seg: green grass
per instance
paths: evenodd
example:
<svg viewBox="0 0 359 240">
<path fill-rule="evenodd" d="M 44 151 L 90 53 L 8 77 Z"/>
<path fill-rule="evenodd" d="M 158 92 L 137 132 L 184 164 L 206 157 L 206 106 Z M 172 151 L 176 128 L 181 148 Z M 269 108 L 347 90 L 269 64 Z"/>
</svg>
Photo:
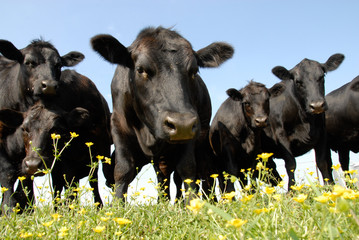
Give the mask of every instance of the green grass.
<svg viewBox="0 0 359 240">
<path fill-rule="evenodd" d="M 233 194 L 222 194 L 222 199 L 217 203 L 212 201 L 214 193 L 209 196 L 202 195 L 190 202 L 190 206 L 186 207 L 181 203 L 170 203 L 163 198 L 155 199 L 141 194 L 141 186 L 137 186 L 136 192 L 132 196 L 128 196 L 129 202 L 123 203 L 115 201 L 100 208 L 95 204 L 78 200 L 92 190 L 88 188 L 72 188 L 65 195 L 76 195 L 80 198 L 70 201 L 65 197 L 42 202 L 39 199 L 44 199 L 52 192 L 51 188 L 42 187 L 37 204 L 21 214 L 17 213 L 18 209 L 11 209 L 8 215 L 0 216 L 0 239 L 7 239 L 118 239 L 268 239 L 359 239 L 359 191 L 353 186 L 357 179 L 343 177 L 352 188 L 345 188 L 338 186 L 321 186 L 316 178 L 312 178 L 309 173 L 306 180 L 309 184 L 296 185 L 289 194 L 283 188 L 283 182 L 276 189 L 256 181 L 258 192 L 251 194 L 248 188 Z M 264 178 L 268 175 L 265 165 L 259 163 L 260 176 Z M 93 168 L 98 167 L 98 161 L 93 161 Z M 142 204 L 136 204 L 135 198 L 141 199 Z M 46 169 L 47 175 L 51 174 L 51 169 Z M 228 181 L 236 179 L 227 175 Z M 252 170 L 247 170 L 249 178 Z M 334 166 L 335 172 L 340 166 Z M 55 205 L 59 208 L 54 210 Z"/>
<path fill-rule="evenodd" d="M 162 198 L 155 203 L 151 197 L 148 204 L 134 204 L 114 202 L 99 209 L 96 204 L 84 204 L 77 200 L 70 202 L 63 199 L 55 199 L 49 203 L 33 207 L 32 212 L 17 214 L 15 208 L 9 215 L 0 217 L 0 235 L 2 239 L 104 239 L 359 239 L 359 228 L 357 216 L 359 212 L 359 191 L 335 186 L 321 186 L 315 183 L 301 185 L 290 193 L 276 193 L 282 191 L 263 185 L 258 193 L 250 194 L 243 192 L 237 194 L 235 202 L 230 200 L 233 195 L 224 195 L 225 199 L 216 204 L 203 198 L 192 202 L 190 209 L 178 203 L 172 204 Z M 237 219 L 240 225 L 234 226 L 229 223 L 233 219 Z M 74 189 L 77 194 L 90 190 L 83 188 L 79 193 L 79 189 Z M 59 206 L 56 212 L 52 209 L 55 202 Z M 143 196 L 128 196 L 134 198 L 143 198 Z M 123 220 L 130 220 L 123 224 Z"/>
</svg>

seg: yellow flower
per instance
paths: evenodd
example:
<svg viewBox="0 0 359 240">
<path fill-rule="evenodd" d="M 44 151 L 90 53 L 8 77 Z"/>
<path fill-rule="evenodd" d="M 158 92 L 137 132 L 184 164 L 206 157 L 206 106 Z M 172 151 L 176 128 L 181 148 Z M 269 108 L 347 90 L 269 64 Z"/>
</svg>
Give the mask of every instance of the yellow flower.
<svg viewBox="0 0 359 240">
<path fill-rule="evenodd" d="M 104 156 L 98 155 L 96 157 L 100 162 L 103 158 L 104 160 Z"/>
<path fill-rule="evenodd" d="M 79 136 L 76 132 L 70 132 L 71 138 L 75 138 Z"/>
<path fill-rule="evenodd" d="M 299 203 L 303 203 L 307 198 L 307 195 L 305 194 L 300 194 L 296 197 L 293 197 L 293 200 Z"/>
<path fill-rule="evenodd" d="M 8 191 L 8 188 L 4 187 L 1 187 L 1 191 L 0 189 L 1 193 L 7 192 L 5 191 Z"/>
<path fill-rule="evenodd" d="M 199 211 L 205 203 L 199 199 L 194 199 L 190 201 L 190 205 L 188 207 L 188 205 L 186 206 L 187 208 L 195 213 L 198 213 Z"/>
<path fill-rule="evenodd" d="M 250 195 L 246 196 L 243 196 L 240 200 L 245 203 L 246 202 L 250 201 L 254 196 L 255 195 Z"/>
<path fill-rule="evenodd" d="M 243 225 L 249 221 L 247 220 L 237 219 L 233 219 L 227 222 L 228 224 L 233 226 L 237 228 L 239 228 Z"/>
<path fill-rule="evenodd" d="M 223 197 L 222 198 L 226 199 L 230 201 L 231 201 L 234 196 L 235 198 L 236 193 L 233 191 L 229 193 L 225 193 Z"/>
<path fill-rule="evenodd" d="M 72 210 L 76 208 L 75 207 L 72 203 L 70 206 L 69 204 L 69 208 Z"/>
<path fill-rule="evenodd" d="M 113 212 L 106 212 L 105 215 L 108 216 L 112 216 L 113 214 Z"/>
<path fill-rule="evenodd" d="M 56 220 L 62 217 L 63 216 L 57 213 L 51 215 L 54 219 L 55 220 Z"/>
<path fill-rule="evenodd" d="M 105 230 L 106 227 L 104 226 L 97 226 L 94 228 L 92 228 L 94 232 L 99 233 L 100 233 Z"/>
<path fill-rule="evenodd" d="M 335 165 L 334 166 L 333 164 L 332 169 L 336 170 L 340 170 L 338 169 L 342 166 L 339 164 Z"/>
<path fill-rule="evenodd" d="M 197 179 L 195 183 L 198 185 L 201 183 L 201 180 Z"/>
<path fill-rule="evenodd" d="M 317 201 L 321 203 L 325 203 L 329 201 L 329 197 L 327 196 L 322 195 L 322 196 L 315 197 L 313 198 L 316 202 Z"/>
<path fill-rule="evenodd" d="M 304 185 L 300 185 L 298 186 L 294 185 L 290 187 L 293 191 L 294 190 L 298 191 L 302 189 Z"/>
<path fill-rule="evenodd" d="M 185 179 L 184 182 L 188 184 L 192 183 L 194 181 L 190 179 Z"/>
<path fill-rule="evenodd" d="M 277 186 L 280 187 L 282 187 L 286 184 L 284 183 L 286 182 L 283 181 L 279 182 Z"/>
<path fill-rule="evenodd" d="M 69 234 L 67 232 L 70 230 L 66 227 L 61 227 L 59 230 L 60 233 L 58 235 L 59 237 L 63 237 Z"/>
<path fill-rule="evenodd" d="M 218 238 L 220 240 L 224 240 L 228 237 L 221 235 L 219 235 Z"/>
<path fill-rule="evenodd" d="M 255 209 L 254 212 L 258 214 L 262 213 L 263 212 L 268 212 L 272 209 L 263 208 L 261 209 Z"/>
<path fill-rule="evenodd" d="M 85 143 L 87 147 L 90 147 L 94 144 L 91 142 L 87 142 Z"/>
<path fill-rule="evenodd" d="M 276 189 L 273 187 L 265 187 L 265 193 L 269 195 L 275 192 Z"/>
<path fill-rule="evenodd" d="M 53 220 L 48 222 L 42 223 L 43 226 L 48 227 L 52 225 L 54 221 L 55 220 Z"/>
<path fill-rule="evenodd" d="M 119 231 L 114 233 L 116 234 L 114 235 L 118 236 L 122 234 L 122 233 L 123 232 Z"/>
<path fill-rule="evenodd" d="M 345 173 L 350 174 L 356 173 L 359 171 L 357 170 L 348 170 L 346 171 L 345 172 Z"/>
<path fill-rule="evenodd" d="M 333 187 L 332 196 L 337 197 L 341 196 L 342 195 L 346 192 L 351 191 L 349 190 L 348 190 L 345 188 L 339 185 L 336 185 Z"/>
<path fill-rule="evenodd" d="M 132 222 L 133 221 L 123 218 L 114 218 L 113 220 L 119 224 L 122 225 L 127 224 L 131 224 Z"/>
<path fill-rule="evenodd" d="M 51 137 L 54 141 L 55 140 L 57 139 L 57 140 L 61 138 L 61 136 L 59 134 L 53 133 L 52 132 Z"/>
<path fill-rule="evenodd" d="M 264 164 L 263 166 L 262 162 L 258 162 L 256 166 L 256 169 L 259 170 L 264 168 Z"/>
<path fill-rule="evenodd" d="M 28 238 L 33 236 L 33 234 L 32 233 L 24 232 L 20 234 L 20 238 Z"/>
<path fill-rule="evenodd" d="M 261 158 L 262 159 L 267 159 L 273 155 L 273 153 L 264 153 L 257 155 L 258 158 L 257 159 Z"/>
<path fill-rule="evenodd" d="M 280 194 L 275 194 L 272 196 L 275 200 L 280 201 L 282 200 L 282 195 Z"/>
<path fill-rule="evenodd" d="M 86 213 L 86 210 L 83 208 L 81 208 L 81 210 L 77 212 L 77 213 L 82 215 Z"/>
<path fill-rule="evenodd" d="M 22 177 L 18 177 L 18 180 L 22 181 L 21 182 L 27 178 L 24 176 L 20 176 Z"/>
<path fill-rule="evenodd" d="M 211 176 L 210 174 L 210 177 L 215 179 L 220 175 L 216 174 L 212 174 Z"/>
<path fill-rule="evenodd" d="M 111 158 L 107 157 L 105 157 L 105 159 L 104 163 L 111 165 Z"/>
<path fill-rule="evenodd" d="M 341 212 L 337 209 L 333 207 L 330 207 L 329 210 L 331 213 L 338 213 Z"/>
</svg>

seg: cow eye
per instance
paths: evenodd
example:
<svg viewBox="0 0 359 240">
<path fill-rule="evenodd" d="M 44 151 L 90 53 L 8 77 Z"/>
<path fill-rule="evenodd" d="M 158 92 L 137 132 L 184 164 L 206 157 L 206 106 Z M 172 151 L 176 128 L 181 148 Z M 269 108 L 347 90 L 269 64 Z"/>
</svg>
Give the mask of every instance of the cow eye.
<svg viewBox="0 0 359 240">
<path fill-rule="evenodd" d="M 195 80 L 195 78 L 198 72 L 198 68 L 194 69 L 193 69 L 189 71 L 189 75 L 192 80 Z"/>
<path fill-rule="evenodd" d="M 295 81 L 296 86 L 300 88 L 303 87 L 303 82 L 301 81 L 297 81 L 299 80 Z"/>
<path fill-rule="evenodd" d="M 38 65 L 35 61 L 31 60 L 27 60 L 25 63 L 25 65 L 31 68 L 34 68 Z"/>
<path fill-rule="evenodd" d="M 137 67 L 136 70 L 139 75 L 141 75 L 142 78 L 146 80 L 153 76 L 154 75 L 152 71 L 148 69 L 146 69 L 142 67 Z"/>
</svg>

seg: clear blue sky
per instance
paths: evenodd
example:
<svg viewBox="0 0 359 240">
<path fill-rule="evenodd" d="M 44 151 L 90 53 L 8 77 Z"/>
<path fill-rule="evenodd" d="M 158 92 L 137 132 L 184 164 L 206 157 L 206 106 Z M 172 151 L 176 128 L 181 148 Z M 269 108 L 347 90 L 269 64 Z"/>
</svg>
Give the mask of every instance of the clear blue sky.
<svg viewBox="0 0 359 240">
<path fill-rule="evenodd" d="M 90 48 L 89 39 L 97 34 L 104 33 L 111 34 L 126 46 L 130 45 L 142 28 L 149 26 L 157 26 L 172 27 L 190 41 L 195 51 L 215 41 L 224 41 L 233 45 L 235 49 L 234 57 L 217 69 L 203 69 L 199 72 L 206 83 L 212 98 L 213 115 L 226 97 L 225 91 L 229 88 L 240 88 L 245 86 L 250 79 L 261 82 L 270 87 L 279 81 L 270 71 L 274 66 L 281 65 L 290 69 L 304 58 L 309 58 L 324 63 L 333 53 L 343 53 L 346 57 L 342 65 L 335 71 L 327 74 L 325 85 L 328 93 L 359 75 L 359 1 L 355 0 L 336 1 L 330 0 L 245 0 L 143 0 L 139 1 L 101 0 L 65 0 L 59 1 L 39 0 L 35 1 L 1 0 L 0 38 L 9 40 L 19 48 L 25 47 L 31 40 L 41 37 L 52 42 L 62 55 L 74 50 L 82 52 L 87 58 L 74 69 L 92 79 L 111 106 L 110 85 L 115 67 L 102 59 Z"/>
</svg>

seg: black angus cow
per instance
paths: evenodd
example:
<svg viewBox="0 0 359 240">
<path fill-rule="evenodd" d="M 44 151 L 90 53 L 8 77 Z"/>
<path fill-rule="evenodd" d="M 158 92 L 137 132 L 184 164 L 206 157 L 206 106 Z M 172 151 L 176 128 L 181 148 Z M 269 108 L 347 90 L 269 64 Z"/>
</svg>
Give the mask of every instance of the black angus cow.
<svg viewBox="0 0 359 240">
<path fill-rule="evenodd" d="M 57 83 L 60 79 L 61 71 L 61 67 L 66 66 L 73 66 L 82 61 L 84 57 L 80 52 L 71 52 L 61 57 L 56 48 L 48 42 L 40 40 L 35 40 L 26 47 L 20 50 L 15 47 L 12 43 L 6 40 L 0 40 L 0 65 L 0 109 L 7 108 L 22 111 L 26 111 L 29 107 L 33 105 L 38 96 L 52 95 L 56 93 Z M 16 191 L 18 196 L 24 196 L 22 188 L 26 186 L 32 195 L 32 180 L 26 179 L 21 186 L 20 183 Z M 0 163 L 5 165 L 10 161 L 4 154 Z M 22 199 L 20 203 L 22 209 L 27 205 L 27 199 Z M 11 202 L 11 208 L 15 204 L 11 199 L 3 199 L 3 202 Z M 8 172 L 1 171 L 0 174 L 4 174 L 8 176 Z M 0 151 L 7 151 L 7 149 L 0 149 Z M 6 194 L 6 196 L 12 196 L 12 194 Z M 28 197 L 32 199 L 33 195 Z M 16 160 L 20 161 L 21 159 Z"/>
<path fill-rule="evenodd" d="M 63 146 L 64 141 L 68 140 L 71 132 L 79 133 L 79 137 L 74 139 L 71 144 L 63 153 L 60 157 L 61 161 L 56 163 L 52 172 L 53 183 L 55 191 L 62 191 L 63 187 L 68 187 L 66 183 L 73 183 L 72 187 L 82 178 L 89 175 L 89 166 L 93 161 L 97 161 L 96 156 L 102 156 L 109 157 L 112 141 L 110 131 L 110 112 L 106 101 L 91 80 L 84 76 L 72 70 L 65 70 L 62 74 L 59 82 L 56 96 L 49 98 L 43 98 L 32 108 L 28 112 L 21 127 L 23 130 L 26 152 L 26 156 L 22 162 L 22 172 L 31 175 L 40 169 L 45 169 L 43 160 L 48 168 L 51 166 L 54 158 L 53 153 L 53 142 L 50 136 L 53 132 L 61 135 L 59 146 Z M 97 177 L 97 168 L 92 177 L 95 181 L 89 183 L 94 189 L 95 201 L 101 203 L 102 202 L 98 192 Z M 113 182 L 113 166 L 103 163 L 103 169 L 107 182 Z M 89 150 L 85 143 L 92 142 L 90 157 Z"/>
<path fill-rule="evenodd" d="M 283 81 L 275 85 L 278 93 L 270 97 L 270 105 L 269 126 L 265 128 L 266 137 L 262 138 L 262 144 L 265 152 L 273 152 L 275 158 L 282 158 L 285 162 L 285 167 L 289 178 L 288 189 L 295 183 L 294 171 L 296 167 L 296 162 L 295 157 L 302 155 L 314 148 L 316 157 L 316 163 L 321 172 L 324 179 L 327 178 L 329 183 L 333 182 L 332 172 L 331 168 L 332 164 L 330 152 L 326 150 L 325 112 L 328 108 L 325 99 L 324 77 L 327 72 L 337 69 L 344 59 L 344 55 L 340 54 L 334 54 L 324 64 L 308 59 L 304 59 L 291 70 L 278 66 L 272 69 L 273 73 Z"/>
<path fill-rule="evenodd" d="M 217 67 L 232 56 L 234 51 L 230 45 L 220 42 L 214 43 L 198 51 L 194 51 L 190 43 L 176 32 L 162 27 L 156 28 L 147 28 L 141 31 L 135 41 L 127 48 L 110 35 L 97 35 L 91 39 L 92 48 L 99 53 L 109 62 L 118 64 L 111 86 L 113 105 L 113 111 L 111 119 L 111 128 L 113 140 L 115 147 L 115 197 L 123 199 L 129 184 L 134 179 L 136 172 L 136 167 L 141 167 L 153 160 L 156 168 L 161 170 L 158 176 L 160 182 L 168 178 L 172 171 L 176 171 L 182 180 L 190 179 L 194 182 L 185 185 L 186 189 L 196 189 L 195 179 L 196 175 L 196 153 L 201 152 L 196 149 L 202 145 L 201 141 L 208 136 L 209 124 L 211 116 L 211 102 L 206 86 L 198 74 L 199 67 Z M 168 186 L 169 180 L 164 184 Z"/>
<path fill-rule="evenodd" d="M 56 48 L 48 42 L 40 40 L 35 40 L 26 47 L 20 50 L 15 47 L 11 42 L 4 40 L 0 40 L 0 53 L 4 56 L 0 56 L 0 80 L 1 84 L 0 93 L 0 109 L 4 108 L 8 108 L 20 111 L 25 111 L 34 104 L 36 96 L 47 95 L 52 95 L 56 93 L 57 84 L 61 76 L 61 68 L 64 67 L 74 66 L 84 59 L 84 55 L 78 52 L 71 52 L 61 57 Z"/>
<path fill-rule="evenodd" d="M 247 184 L 247 179 L 244 172 L 240 170 L 245 169 L 246 173 L 248 168 L 255 170 L 257 162 L 256 159 L 258 154 L 262 153 L 261 138 L 262 131 L 268 124 L 268 119 L 270 108 L 269 99 L 272 89 L 268 90 L 263 84 L 252 81 L 242 89 L 238 90 L 232 88 L 227 90 L 228 97 L 221 105 L 213 119 L 211 125 L 209 137 L 212 148 L 217 157 L 217 162 L 219 173 L 225 172 L 231 175 L 239 177 L 242 188 Z M 271 184 L 276 185 L 281 178 L 275 169 L 275 164 L 271 159 L 266 166 L 274 170 L 273 175 L 276 179 L 271 179 Z M 228 191 L 228 192 L 235 191 L 233 182 L 228 181 L 226 189 L 224 190 L 223 179 L 220 174 L 220 187 L 223 192 Z"/>
<path fill-rule="evenodd" d="M 326 114 L 326 126 L 328 138 L 328 145 L 331 150 L 338 152 L 340 163 L 343 171 L 349 170 L 349 152 L 352 151 L 356 153 L 359 152 L 359 108 L 358 104 L 359 96 L 359 76 L 358 76 L 352 80 L 352 81 L 333 91 L 326 95 L 326 100 L 328 107 Z"/>
</svg>

